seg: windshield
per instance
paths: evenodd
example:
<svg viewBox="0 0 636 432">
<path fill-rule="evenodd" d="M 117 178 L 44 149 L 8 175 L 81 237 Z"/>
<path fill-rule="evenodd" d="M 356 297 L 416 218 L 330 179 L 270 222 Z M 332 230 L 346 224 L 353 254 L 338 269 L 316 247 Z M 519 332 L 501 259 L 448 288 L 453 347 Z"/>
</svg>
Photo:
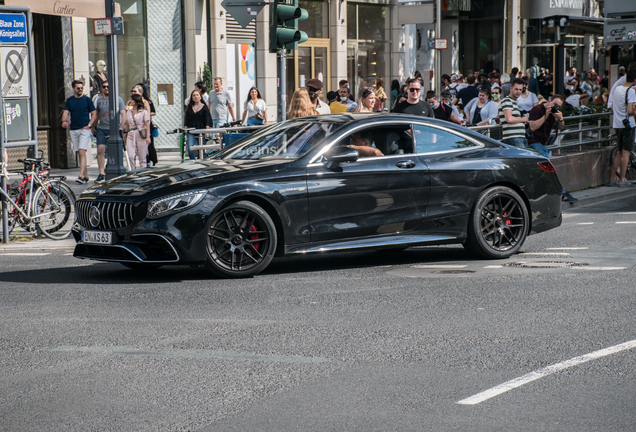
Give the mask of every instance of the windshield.
<svg viewBox="0 0 636 432">
<path fill-rule="evenodd" d="M 238 144 L 223 151 L 214 156 L 215 159 L 229 160 L 233 159 L 248 160 L 256 160 L 270 158 L 284 159 L 301 157 L 352 119 L 344 116 L 329 116 L 329 118 L 320 119 L 313 117 L 286 121 L 269 128 L 254 133 L 247 137 Z"/>
</svg>

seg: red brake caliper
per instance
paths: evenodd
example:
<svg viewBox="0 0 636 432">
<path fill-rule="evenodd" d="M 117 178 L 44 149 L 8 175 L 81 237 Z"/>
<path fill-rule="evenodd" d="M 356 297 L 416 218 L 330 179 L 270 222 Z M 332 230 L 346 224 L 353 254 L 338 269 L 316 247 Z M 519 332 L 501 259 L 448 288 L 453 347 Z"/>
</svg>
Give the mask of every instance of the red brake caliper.
<svg viewBox="0 0 636 432">
<path fill-rule="evenodd" d="M 260 242 L 254 242 L 256 243 L 252 243 L 252 246 L 257 252 L 260 248 Z M 254 241 L 260 239 L 259 234 L 255 234 L 250 236 L 250 240 Z M 257 227 L 253 224 L 252 224 L 250 228 L 250 232 L 253 232 L 258 231 Z"/>
</svg>

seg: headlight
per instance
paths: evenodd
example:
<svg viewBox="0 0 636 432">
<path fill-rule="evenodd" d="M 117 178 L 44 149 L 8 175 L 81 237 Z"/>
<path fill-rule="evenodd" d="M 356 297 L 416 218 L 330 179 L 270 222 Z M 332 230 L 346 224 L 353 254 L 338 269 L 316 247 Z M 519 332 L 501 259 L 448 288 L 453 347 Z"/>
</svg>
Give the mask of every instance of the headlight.
<svg viewBox="0 0 636 432">
<path fill-rule="evenodd" d="M 148 205 L 147 214 L 147 218 L 155 218 L 178 212 L 193 206 L 200 202 L 208 192 L 204 190 L 199 190 L 171 195 L 149 201 Z"/>
</svg>

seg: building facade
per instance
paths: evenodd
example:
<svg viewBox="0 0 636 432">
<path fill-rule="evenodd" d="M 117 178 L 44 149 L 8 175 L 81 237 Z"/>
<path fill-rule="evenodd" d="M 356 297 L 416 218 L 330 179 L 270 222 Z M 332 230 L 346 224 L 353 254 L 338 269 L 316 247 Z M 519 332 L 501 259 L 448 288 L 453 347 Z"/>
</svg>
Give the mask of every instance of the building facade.
<svg viewBox="0 0 636 432">
<path fill-rule="evenodd" d="M 425 86 L 435 88 L 436 81 L 432 76 L 435 55 L 441 55 L 441 73 L 475 70 L 489 72 L 496 68 L 506 73 L 514 66 L 525 68 L 537 65 L 554 70 L 557 35 L 546 19 L 557 14 L 574 18 L 599 16 L 595 0 L 439 0 L 442 7 L 441 37 L 448 40 L 448 49 L 435 51 L 431 45 L 435 35 L 434 15 L 425 13 L 418 23 L 402 12 L 407 5 L 397 0 L 299 0 L 299 6 L 308 11 L 309 19 L 299 22 L 299 27 L 308 34 L 309 40 L 287 55 L 285 84 L 288 97 L 312 77 L 323 81 L 323 98 L 329 90 L 337 90 L 339 80 L 348 79 L 353 95 L 382 78 L 388 95 L 393 78 L 402 83 L 419 69 L 425 78 Z M 265 6 L 247 28 L 242 28 L 221 5 L 221 0 L 118 0 L 118 13 L 124 18 L 124 35 L 118 36 L 119 96 L 128 101 L 131 87 L 138 83 L 148 84 L 157 113 L 153 120 L 161 133 L 154 143 L 159 150 L 177 148 L 177 136 L 164 133 L 182 125 L 186 100 L 197 81 L 202 80 L 207 62 L 212 77 L 223 77 L 224 88 L 231 94 L 237 119 L 241 118 L 249 88 L 256 86 L 267 103 L 269 120 L 276 120 L 279 88 L 277 77 L 277 54 L 269 53 L 269 7 Z M 94 34 L 93 21 L 104 16 L 103 0 L 70 0 L 51 2 L 43 0 L 5 0 L 5 4 L 25 5 L 32 7 L 38 102 L 38 140 L 54 167 L 75 167 L 75 158 L 67 134 L 60 124 L 64 100 L 72 94 L 70 84 L 73 79 L 84 79 L 87 93 L 96 93 L 95 76 L 106 71 L 106 39 Z M 566 34 L 566 66 L 604 68 L 604 59 L 598 53 L 599 41 L 593 31 L 580 30 Z"/>
</svg>

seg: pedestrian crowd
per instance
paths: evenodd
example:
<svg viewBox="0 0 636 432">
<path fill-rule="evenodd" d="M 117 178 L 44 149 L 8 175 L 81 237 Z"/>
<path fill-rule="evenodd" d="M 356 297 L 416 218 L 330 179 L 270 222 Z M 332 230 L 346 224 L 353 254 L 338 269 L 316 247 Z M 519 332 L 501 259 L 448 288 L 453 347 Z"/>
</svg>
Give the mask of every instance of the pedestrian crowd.
<svg viewBox="0 0 636 432">
<path fill-rule="evenodd" d="M 378 77 L 372 87 L 361 81 L 357 97 L 352 94 L 348 80 L 340 80 L 337 90 L 326 92 L 326 103 L 323 99 L 323 81 L 311 78 L 291 95 L 287 115 L 289 119 L 320 114 L 365 113 L 385 111 L 430 117 L 464 126 L 483 126 L 501 124 L 501 131 L 492 131 L 490 136 L 512 146 L 533 149 L 545 156 L 550 157 L 547 147 L 553 128 L 562 129 L 564 122 L 562 109 L 582 108 L 591 103 L 614 109 L 614 127 L 619 133 L 620 152 L 615 164 L 621 168 L 634 144 L 634 127 L 627 126 L 634 121 L 630 81 L 636 62 L 621 71 L 621 77 L 608 92 L 608 72 L 601 78 L 593 68 L 578 74 L 576 67 L 570 68 L 564 78 L 564 95 L 553 93 L 554 76 L 549 70 L 538 66 L 536 57 L 533 66 L 524 71 L 514 66 L 508 75 L 495 69 L 487 73 L 468 70 L 465 76 L 460 73 L 442 74 L 439 92 L 431 91 L 423 92 L 423 77 L 418 71 L 402 85 L 395 79 L 385 92 L 383 79 Z M 98 182 L 103 181 L 110 122 L 109 105 L 109 85 L 105 75 L 98 80 L 100 93 L 92 99 L 83 96 L 83 81 L 73 81 L 73 96 L 67 99 L 63 116 L 63 127 L 68 127 L 80 165 L 79 183 L 87 183 L 86 154 L 92 135 L 97 139 Z M 184 128 L 200 129 L 224 127 L 231 116 L 232 122 L 250 126 L 268 124 L 267 105 L 256 86 L 251 88 L 243 105 L 241 120 L 236 122 L 237 117 L 230 94 L 223 87 L 223 79 L 217 76 L 213 81 L 213 90 L 209 94 L 205 82 L 199 81 L 185 102 Z M 117 101 L 130 169 L 136 168 L 136 157 L 140 167 L 152 166 L 158 162 L 153 137 L 157 135 L 152 119 L 156 111 L 146 85 L 140 83 L 132 88 L 130 100 L 124 104 L 120 97 Z M 186 146 L 190 160 L 195 158 L 196 135 L 186 134 Z M 612 177 L 611 186 L 628 184 L 625 179 Z"/>
</svg>

